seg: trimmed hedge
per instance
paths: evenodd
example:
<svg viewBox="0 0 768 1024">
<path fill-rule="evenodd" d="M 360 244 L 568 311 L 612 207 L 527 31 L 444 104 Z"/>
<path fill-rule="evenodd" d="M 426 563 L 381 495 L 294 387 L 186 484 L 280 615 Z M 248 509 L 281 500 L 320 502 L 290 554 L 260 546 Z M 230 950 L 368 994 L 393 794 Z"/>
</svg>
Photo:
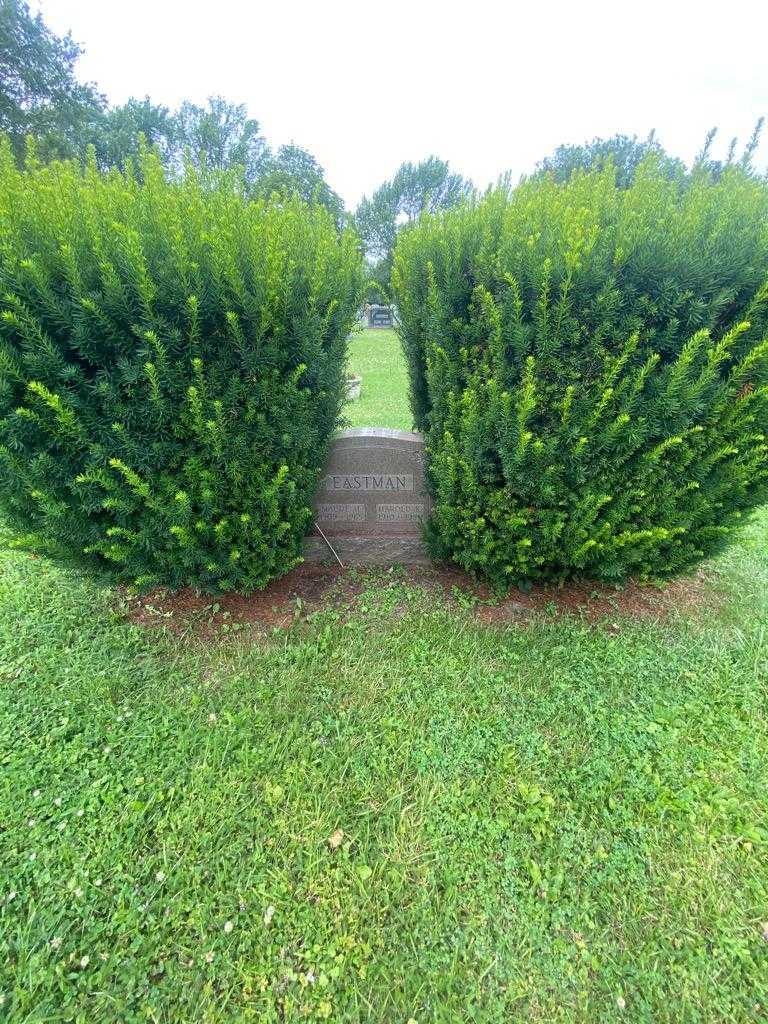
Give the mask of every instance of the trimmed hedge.
<svg viewBox="0 0 768 1024">
<path fill-rule="evenodd" d="M 718 182 L 704 172 L 670 182 L 649 159 L 629 189 L 617 190 L 613 169 L 575 176 L 564 185 L 549 178 L 525 181 L 510 194 L 500 190 L 402 232 L 396 250 L 393 275 L 416 422 L 426 433 L 435 508 L 430 529 L 434 551 L 490 578 L 501 590 L 530 579 L 661 577 L 681 573 L 725 544 L 747 511 L 768 498 L 768 187 L 737 168 L 726 170 Z"/>
<path fill-rule="evenodd" d="M 0 153 L 0 509 L 14 529 L 49 548 L 109 563 L 120 578 L 140 584 L 247 590 L 262 586 L 297 564 L 320 468 L 343 403 L 346 342 L 362 289 L 362 266 L 353 233 L 338 234 L 329 212 L 294 199 L 281 205 L 246 201 L 237 176 L 201 177 L 189 168 L 181 180 L 168 180 L 154 154 L 145 153 L 136 172 L 100 174 L 93 164 L 60 163 L 17 170 L 6 142 Z"/>
</svg>

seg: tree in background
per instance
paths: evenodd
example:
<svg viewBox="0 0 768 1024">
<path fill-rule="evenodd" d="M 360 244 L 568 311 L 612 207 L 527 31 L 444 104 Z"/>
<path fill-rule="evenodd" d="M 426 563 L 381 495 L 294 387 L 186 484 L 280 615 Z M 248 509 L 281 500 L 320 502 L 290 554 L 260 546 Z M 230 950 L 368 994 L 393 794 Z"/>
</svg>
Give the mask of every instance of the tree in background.
<svg viewBox="0 0 768 1024">
<path fill-rule="evenodd" d="M 683 161 L 668 154 L 652 131 L 646 139 L 618 134 L 608 139 L 597 138 L 583 145 L 562 145 L 537 165 L 537 174 L 552 174 L 556 182 L 566 183 L 576 170 L 603 170 L 610 160 L 616 168 L 616 186 L 622 190 L 632 186 L 639 165 L 650 156 L 655 156 L 660 173 L 666 178 L 684 180 L 689 173 Z M 732 138 L 725 161 L 712 160 L 711 149 L 718 128 L 711 129 L 700 152 L 694 162 L 690 174 L 705 169 L 717 180 L 726 167 L 737 163 L 746 172 L 751 172 L 751 160 L 759 144 L 764 119 L 760 118 L 740 158 L 736 161 L 737 138 Z"/>
<path fill-rule="evenodd" d="M 451 172 L 447 162 L 431 156 L 420 163 L 403 163 L 390 181 L 385 182 L 369 197 L 364 197 L 356 211 L 354 221 L 372 267 L 371 276 L 378 290 L 388 291 L 392 266 L 392 256 L 398 231 L 401 226 L 413 222 L 424 211 L 431 213 L 450 208 L 472 192 L 472 183 L 460 175 Z"/>
<path fill-rule="evenodd" d="M 152 104 L 148 96 L 143 100 L 131 98 L 125 104 L 105 110 L 94 127 L 92 141 L 99 166 L 104 169 L 112 167 L 123 167 L 128 159 L 137 160 L 139 151 L 139 138 L 143 135 L 146 142 L 157 150 L 164 164 L 168 165 L 175 157 L 178 147 L 178 129 L 175 116 L 165 106 Z"/>
<path fill-rule="evenodd" d="M 219 96 L 213 96 L 208 99 L 206 108 L 189 102 L 184 102 L 175 116 L 176 132 L 176 141 L 182 151 L 189 151 L 193 164 L 215 170 L 224 170 L 237 165 L 244 167 L 246 180 L 251 186 L 263 171 L 269 152 L 266 141 L 260 133 L 259 121 L 249 117 L 244 104 L 234 104 Z"/>
<path fill-rule="evenodd" d="M 626 189 L 632 184 L 638 167 L 645 158 L 652 154 L 657 156 L 662 174 L 670 179 L 685 174 L 685 167 L 682 161 L 668 155 L 652 131 L 644 141 L 635 136 L 615 135 L 608 139 L 597 138 L 583 145 L 561 145 L 553 153 L 538 164 L 539 173 L 551 173 L 558 182 L 566 182 L 576 170 L 602 170 L 610 160 L 616 168 L 616 183 L 618 188 Z"/>
<path fill-rule="evenodd" d="M 90 138 L 104 108 L 104 100 L 92 85 L 83 85 L 75 78 L 74 67 L 81 51 L 70 35 L 58 37 L 46 27 L 40 15 L 32 16 L 25 0 L 0 0 L 0 131 L 9 137 L 16 158 L 21 159 L 25 151 L 26 137 L 31 134 L 37 140 L 38 154 L 42 159 L 71 156 L 81 151 L 86 140 Z"/>
<path fill-rule="evenodd" d="M 274 156 L 260 131 L 259 122 L 248 116 L 246 107 L 213 95 L 204 106 L 185 101 L 175 113 L 149 99 L 130 98 L 124 105 L 109 107 L 93 86 L 78 83 L 73 70 L 82 50 L 69 35 L 58 37 L 47 28 L 40 15 L 33 17 L 25 0 L 0 0 L 0 133 L 9 137 L 16 160 L 23 161 L 28 135 L 34 138 L 37 156 L 43 161 L 74 156 L 84 159 L 89 146 L 95 150 L 97 165 L 103 170 L 123 166 L 130 158 L 137 167 L 141 136 L 156 151 L 166 168 L 180 174 L 187 154 L 194 165 L 218 172 L 242 165 L 249 194 L 260 197 L 276 193 L 289 197 L 295 194 L 328 208 L 340 229 L 346 220 L 343 201 L 325 180 L 323 169 L 309 152 L 294 144 L 281 146 Z"/>
<path fill-rule="evenodd" d="M 340 228 L 345 220 L 344 200 L 326 183 L 323 169 L 309 152 L 294 144 L 281 146 L 274 155 L 259 131 L 258 122 L 246 116 L 244 106 L 231 104 L 219 97 L 209 98 L 207 109 L 186 102 L 176 114 L 161 105 L 154 105 L 147 96 L 144 100 L 130 99 L 126 104 L 105 110 L 95 128 L 92 140 L 99 166 L 104 169 L 115 166 L 122 168 L 128 158 L 138 159 L 140 135 L 156 149 L 165 166 L 179 171 L 188 152 L 194 164 L 200 166 L 203 153 L 206 167 L 216 170 L 225 170 L 238 165 L 244 166 L 251 197 L 266 197 L 275 193 L 287 198 L 296 194 L 308 202 L 316 202 L 328 208 Z"/>
<path fill-rule="evenodd" d="M 206 107 L 186 102 L 173 114 L 165 106 L 153 105 L 148 96 L 144 100 L 130 99 L 125 105 L 106 110 L 97 125 L 93 141 L 100 167 L 123 166 L 127 158 L 138 156 L 140 134 L 157 150 L 165 166 L 179 172 L 187 156 L 194 165 L 216 171 L 223 171 L 239 166 L 244 167 L 249 196 L 264 197 L 277 193 L 285 197 L 298 195 L 307 202 L 317 202 L 330 210 L 339 228 L 344 220 L 344 203 L 325 181 L 323 169 L 309 152 L 294 144 L 281 146 L 274 155 L 260 131 L 259 121 L 248 117 L 245 105 L 231 103 L 219 96 L 209 97 Z"/>
<path fill-rule="evenodd" d="M 323 169 L 309 152 L 293 143 L 280 147 L 275 155 L 268 155 L 262 163 L 260 173 L 253 187 L 253 195 L 266 197 L 275 193 L 286 197 L 297 194 L 307 202 L 316 202 L 330 210 L 339 228 L 344 221 L 345 213 L 343 199 L 326 183 Z"/>
<path fill-rule="evenodd" d="M 460 175 L 451 172 L 447 162 L 432 156 L 417 164 L 403 163 L 390 183 L 390 192 L 397 198 L 397 213 L 406 217 L 409 222 L 413 221 L 424 211 L 431 213 L 452 207 L 472 191 L 472 184 Z"/>
<path fill-rule="evenodd" d="M 370 199 L 366 196 L 362 199 L 354 215 L 355 224 L 359 235 L 364 244 L 367 256 L 372 262 L 376 263 L 387 258 L 393 251 L 397 230 L 397 203 L 389 188 L 391 183 L 387 182 L 374 192 Z"/>
</svg>

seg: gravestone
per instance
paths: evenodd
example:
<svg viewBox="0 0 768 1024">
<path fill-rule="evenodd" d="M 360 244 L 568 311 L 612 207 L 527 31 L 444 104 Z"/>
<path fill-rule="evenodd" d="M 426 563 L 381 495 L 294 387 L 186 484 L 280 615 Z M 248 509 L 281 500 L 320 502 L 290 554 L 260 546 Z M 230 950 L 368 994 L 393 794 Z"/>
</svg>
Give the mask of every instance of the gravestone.
<svg viewBox="0 0 768 1024">
<path fill-rule="evenodd" d="M 357 428 L 342 432 L 333 442 L 314 504 L 313 528 L 305 541 L 305 558 L 310 561 L 335 561 L 334 551 L 344 565 L 410 563 L 429 562 L 422 536 L 422 527 L 429 515 L 431 504 L 425 477 L 424 441 L 420 434 L 380 428 Z"/>
<path fill-rule="evenodd" d="M 368 316 L 368 323 L 370 328 L 391 328 L 393 323 L 392 307 L 385 305 L 374 305 L 369 305 Z"/>
</svg>

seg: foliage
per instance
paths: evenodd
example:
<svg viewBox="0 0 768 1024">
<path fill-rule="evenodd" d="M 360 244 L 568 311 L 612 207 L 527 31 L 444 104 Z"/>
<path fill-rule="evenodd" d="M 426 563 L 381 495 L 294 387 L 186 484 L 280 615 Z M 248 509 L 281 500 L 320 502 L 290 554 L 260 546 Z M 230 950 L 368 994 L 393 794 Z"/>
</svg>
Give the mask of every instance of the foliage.
<svg viewBox="0 0 768 1024">
<path fill-rule="evenodd" d="M 243 200 L 245 181 L 230 174 L 203 180 L 191 166 L 181 181 L 168 180 L 155 153 L 142 155 L 139 177 L 68 163 L 17 170 L 6 144 L 0 165 L 0 504 L 16 527 L 62 549 L 113 564 L 118 576 L 145 585 L 160 583 L 249 590 L 288 570 L 297 562 L 319 469 L 342 404 L 346 341 L 362 287 L 362 271 L 353 233 L 339 235 L 328 212 L 295 199 L 279 206 Z"/>
<path fill-rule="evenodd" d="M 410 223 L 418 218 L 423 211 L 431 213 L 449 208 L 471 193 L 472 187 L 470 182 L 455 173 L 451 173 L 448 163 L 432 156 L 417 164 L 403 163 L 390 182 L 381 187 L 388 190 L 395 202 L 397 215 L 404 215 Z"/>
<path fill-rule="evenodd" d="M 374 264 L 368 265 L 365 295 L 366 302 L 373 304 L 381 304 L 386 305 L 391 304 L 391 259 L 383 258 Z"/>
<path fill-rule="evenodd" d="M 106 169 L 113 167 L 123 168 L 128 159 L 135 161 L 139 158 L 141 139 L 156 148 L 164 164 L 169 165 L 175 161 L 177 165 L 182 162 L 183 154 L 179 152 L 177 119 L 165 106 L 153 104 L 147 96 L 144 100 L 130 99 L 125 104 L 105 110 L 95 127 L 91 141 L 94 147 L 99 168 Z"/>
<path fill-rule="evenodd" d="M 758 1019 L 765 989 L 768 833 L 768 519 L 766 514 L 709 574 L 724 606 L 691 622 L 635 622 L 616 616 L 601 629 L 568 617 L 493 629 L 391 573 L 372 575 L 350 609 L 322 611 L 272 639 L 202 646 L 126 624 L 111 593 L 100 591 L 80 575 L 19 553 L 0 552 L 0 963 L 0 1017 L 10 1021 L 230 1024 L 235 1021 L 420 1022 L 680 1022 L 748 1024 Z M 213 606 L 207 611 L 223 629 L 231 620 Z M 339 828 L 344 834 L 335 851 L 327 841 Z"/>
<path fill-rule="evenodd" d="M 383 183 L 370 198 L 364 196 L 355 213 L 355 224 L 369 259 L 377 265 L 377 281 L 388 290 L 392 266 L 392 256 L 399 227 L 404 223 L 411 223 L 423 212 L 433 212 L 450 208 L 471 192 L 471 183 L 451 171 L 447 162 L 432 156 L 417 164 L 403 163 L 391 180 Z"/>
<path fill-rule="evenodd" d="M 354 214 L 355 224 L 368 256 L 371 260 L 391 263 L 391 258 L 394 248 L 397 230 L 397 202 L 388 190 L 388 183 L 384 184 L 369 198 L 364 196 Z"/>
<path fill-rule="evenodd" d="M 756 123 L 754 130 L 738 161 L 736 161 L 736 151 L 738 144 L 738 137 L 732 137 L 725 161 L 714 160 L 711 155 L 711 148 L 717 134 L 717 128 L 712 128 L 708 133 L 701 151 L 698 155 L 694 165 L 696 169 L 706 169 L 714 178 L 718 178 L 727 167 L 731 167 L 736 163 L 746 173 L 755 173 L 752 163 L 752 159 L 759 145 L 765 119 L 761 116 Z"/>
<path fill-rule="evenodd" d="M 337 193 L 332 190 L 325 180 L 323 169 L 312 155 L 297 145 L 292 144 L 281 146 L 275 155 L 266 158 L 253 189 L 253 195 L 268 197 L 274 193 L 284 197 L 297 194 L 307 202 L 316 202 L 326 207 L 333 216 L 339 228 L 343 223 L 345 214 L 343 201 Z"/>
<path fill-rule="evenodd" d="M 209 97 L 207 109 L 185 102 L 174 114 L 162 106 L 153 105 L 148 97 L 141 101 L 131 99 L 125 105 L 105 110 L 92 137 L 98 164 L 103 169 L 124 166 L 127 159 L 137 160 L 142 136 L 145 142 L 155 147 L 164 165 L 173 173 L 181 172 L 186 160 L 207 173 L 217 173 L 243 167 L 248 197 L 268 199 L 276 195 L 285 200 L 297 195 L 307 203 L 318 203 L 328 209 L 340 230 L 344 226 L 345 214 L 343 200 L 325 181 L 323 169 L 309 152 L 296 145 L 284 145 L 274 155 L 259 130 L 258 122 L 247 117 L 244 105 L 231 104 L 220 97 Z"/>
<path fill-rule="evenodd" d="M 206 173 L 217 173 L 243 167 L 249 197 L 268 199 L 275 195 L 284 200 L 296 195 L 308 203 L 318 203 L 330 211 L 339 229 L 345 224 L 344 202 L 325 181 L 323 169 L 311 154 L 296 145 L 281 146 L 275 155 L 260 134 L 258 122 L 247 117 L 244 106 L 231 104 L 220 97 L 209 97 L 207 109 L 186 102 L 173 114 L 166 107 L 153 105 L 148 97 L 141 101 L 132 98 L 125 105 L 105 110 L 94 130 L 92 139 L 98 164 L 103 169 L 124 166 L 127 159 L 136 160 L 142 140 L 155 147 L 164 165 L 173 173 L 181 172 L 187 159 Z"/>
<path fill-rule="evenodd" d="M 584 145 L 561 145 L 538 165 L 541 173 L 549 173 L 560 183 L 567 182 L 575 170 L 603 170 L 610 161 L 616 169 L 616 183 L 619 188 L 626 188 L 631 185 L 642 162 L 650 156 L 656 157 L 660 171 L 669 178 L 681 177 L 686 171 L 682 160 L 668 156 L 652 131 L 645 140 L 618 134 L 608 139 L 596 138 Z"/>
<path fill-rule="evenodd" d="M 565 186 L 548 177 L 523 183 L 509 196 L 502 190 L 439 217 L 424 219 L 397 242 L 394 276 L 416 422 L 426 430 L 436 504 L 432 529 L 436 550 L 489 577 L 501 590 L 520 580 L 580 575 L 619 580 L 630 574 L 664 576 L 682 572 L 726 543 L 746 512 L 768 497 L 768 283 L 768 188 L 735 166 L 716 180 L 703 169 L 682 187 L 652 158 L 640 167 L 630 188 L 618 189 L 612 169 L 573 176 Z"/>
<path fill-rule="evenodd" d="M 258 121 L 248 117 L 245 105 L 230 103 L 221 96 L 211 96 L 205 108 L 187 101 L 182 104 L 175 116 L 176 137 L 182 152 L 187 151 L 194 165 L 216 171 L 226 170 L 238 166 L 244 167 L 245 181 L 252 186 L 264 168 L 269 152 L 265 139 L 261 134 Z"/>
<path fill-rule="evenodd" d="M 627 188 L 631 185 L 640 166 L 650 157 L 654 158 L 659 171 L 667 178 L 681 180 L 690 174 L 682 161 L 667 154 L 652 131 L 645 140 L 618 134 L 608 139 L 596 138 L 590 143 L 582 145 L 561 145 L 538 165 L 538 174 L 550 174 L 560 183 L 566 182 L 575 171 L 603 170 L 610 162 L 615 168 L 617 188 Z M 732 138 L 725 161 L 714 160 L 711 155 L 711 147 L 718 129 L 711 129 L 694 163 L 693 174 L 700 174 L 704 169 L 717 179 L 726 167 L 736 164 L 746 172 L 750 171 L 752 158 L 758 147 L 764 120 L 760 118 L 740 158 L 736 160 L 737 138 Z"/>
<path fill-rule="evenodd" d="M 28 135 L 35 139 L 37 156 L 43 161 L 76 156 L 86 160 L 88 148 L 93 146 L 100 169 L 124 168 L 127 160 L 138 160 L 141 140 L 155 147 L 166 169 L 179 175 L 188 159 L 200 170 L 217 173 L 243 166 L 250 196 L 266 198 L 275 193 L 286 198 L 296 194 L 307 202 L 322 204 L 331 212 L 340 230 L 347 219 L 343 202 L 325 181 L 323 170 L 312 155 L 297 145 L 282 146 L 273 156 L 260 130 L 258 121 L 249 117 L 244 105 L 231 103 L 219 96 L 209 97 L 206 107 L 185 101 L 176 112 L 145 99 L 130 98 L 125 104 L 110 108 L 92 86 L 78 84 L 73 69 L 81 51 L 69 35 L 60 39 L 46 27 L 40 14 L 33 18 L 24 0 L 0 0 L 0 132 L 9 136 L 18 162 L 23 163 Z"/>
<path fill-rule="evenodd" d="M 0 133 L 9 137 L 17 159 L 24 155 L 26 137 L 31 134 L 37 138 L 39 155 L 48 158 L 73 155 L 79 150 L 99 119 L 104 101 L 91 85 L 81 85 L 75 77 L 73 68 L 81 51 L 70 36 L 58 37 L 47 28 L 39 14 L 33 17 L 25 0 L 0 0 Z"/>
</svg>

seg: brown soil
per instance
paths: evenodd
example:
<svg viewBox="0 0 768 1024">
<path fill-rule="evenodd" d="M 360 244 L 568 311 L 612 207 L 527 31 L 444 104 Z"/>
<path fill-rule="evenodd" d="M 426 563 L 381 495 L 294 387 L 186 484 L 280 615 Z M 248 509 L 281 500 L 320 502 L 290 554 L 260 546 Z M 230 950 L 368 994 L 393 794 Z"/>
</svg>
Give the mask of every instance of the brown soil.
<svg viewBox="0 0 768 1024">
<path fill-rule="evenodd" d="M 708 585 L 703 572 L 694 576 L 675 580 L 661 587 L 630 581 L 619 589 L 590 581 L 573 581 L 561 586 L 535 585 L 529 593 L 516 592 L 499 602 L 478 608 L 478 617 L 483 621 L 492 624 L 524 619 L 536 613 L 559 615 L 570 613 L 582 616 L 591 622 L 604 622 L 611 633 L 619 631 L 621 619 L 646 620 L 660 620 L 676 613 L 691 612 L 716 603 L 716 595 Z"/>
<path fill-rule="evenodd" d="M 123 607 L 132 621 L 145 626 L 165 626 L 176 635 L 210 640 L 227 636 L 262 634 L 287 627 L 299 618 L 325 607 L 348 608 L 366 587 L 404 583 L 424 590 L 450 606 L 469 609 L 478 621 L 489 625 L 527 622 L 537 615 L 576 614 L 592 622 L 602 622 L 610 632 L 618 632 L 621 619 L 661 620 L 677 612 L 689 612 L 713 605 L 717 599 L 702 572 L 673 582 L 661 588 L 629 581 L 621 590 L 588 581 L 575 581 L 562 586 L 536 585 L 527 593 L 516 590 L 499 600 L 483 585 L 475 583 L 465 572 L 447 565 L 412 566 L 393 574 L 385 569 L 350 569 L 306 563 L 261 591 L 245 596 L 231 593 L 215 596 L 188 589 L 173 592 L 162 589 L 140 597 L 123 594 Z"/>
<path fill-rule="evenodd" d="M 247 627 L 261 633 L 289 626 L 296 618 L 327 604 L 337 604 L 349 599 L 361 589 L 351 574 L 338 567 L 304 564 L 262 590 L 246 595 L 231 593 L 212 595 L 188 588 L 177 591 L 159 590 L 140 596 L 130 595 L 124 592 L 122 596 L 130 619 L 140 625 L 168 627 L 176 635 L 194 635 L 206 639 L 221 635 L 238 633 Z"/>
</svg>

